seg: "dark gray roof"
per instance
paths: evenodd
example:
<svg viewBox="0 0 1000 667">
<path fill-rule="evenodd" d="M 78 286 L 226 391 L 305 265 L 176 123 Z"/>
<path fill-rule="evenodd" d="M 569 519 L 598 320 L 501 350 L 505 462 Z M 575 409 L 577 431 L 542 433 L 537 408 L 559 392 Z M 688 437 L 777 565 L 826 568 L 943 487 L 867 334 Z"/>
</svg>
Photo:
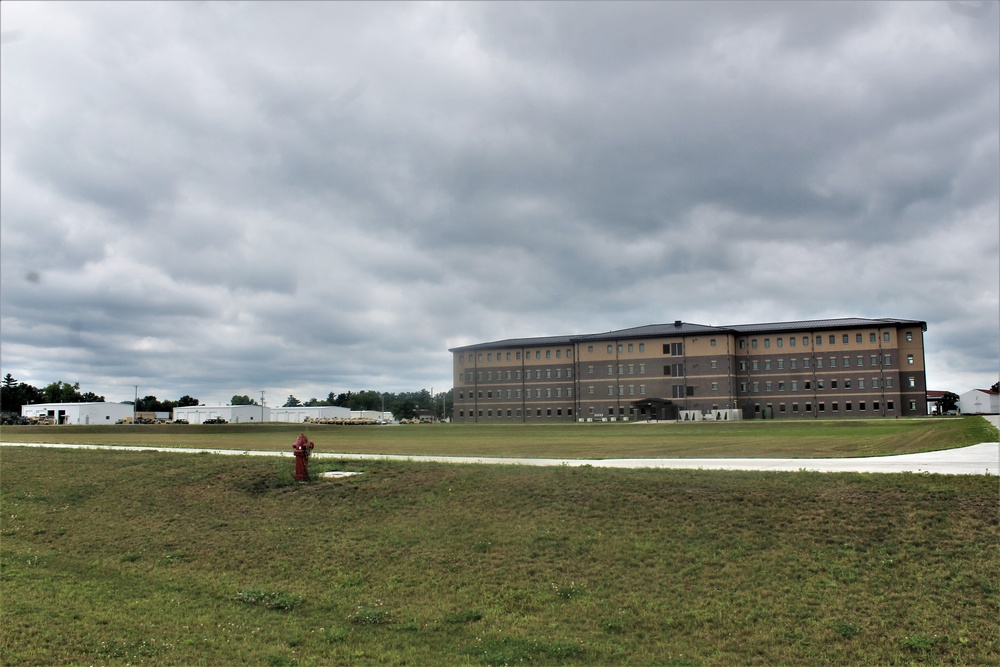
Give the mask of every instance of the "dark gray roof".
<svg viewBox="0 0 1000 667">
<path fill-rule="evenodd" d="M 698 334 L 705 333 L 715 333 L 726 330 L 716 327 L 676 321 L 670 324 L 654 324 L 594 334 L 585 334 L 572 337 L 574 342 L 605 340 L 618 340 L 632 338 L 640 338 Z"/>
<path fill-rule="evenodd" d="M 573 336 L 551 336 L 549 337 L 515 338 L 491 342 L 487 342 L 452 348 L 448 350 L 454 352 L 474 351 L 479 349 L 516 348 L 542 346 L 571 345 L 573 340 Z"/>
<path fill-rule="evenodd" d="M 753 324 L 731 325 L 723 328 L 744 334 L 766 333 L 790 331 L 840 329 L 849 328 L 868 328 L 884 326 L 920 326 L 922 330 L 926 332 L 926 322 L 911 320 L 906 320 L 887 318 L 870 319 L 864 318 L 840 318 L 832 319 Z"/>
<path fill-rule="evenodd" d="M 568 345 L 581 342 L 622 340 L 627 339 L 718 333 L 752 334 L 793 331 L 808 331 L 853 328 L 868 328 L 884 326 L 918 326 L 925 332 L 928 326 L 923 321 L 887 318 L 872 319 L 860 318 L 829 319 L 720 326 L 711 326 L 678 321 L 668 324 L 653 324 L 599 333 L 561 336 L 516 338 L 457 347 L 449 349 L 450 353 L 489 349 Z"/>
</svg>

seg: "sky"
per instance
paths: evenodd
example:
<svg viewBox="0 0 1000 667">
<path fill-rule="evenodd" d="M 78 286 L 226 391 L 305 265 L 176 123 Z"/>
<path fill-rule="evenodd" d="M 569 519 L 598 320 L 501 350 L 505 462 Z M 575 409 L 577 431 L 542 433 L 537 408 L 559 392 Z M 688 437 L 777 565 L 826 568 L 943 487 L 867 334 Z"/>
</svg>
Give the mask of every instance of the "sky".
<svg viewBox="0 0 1000 667">
<path fill-rule="evenodd" d="M 453 382 L 450 347 L 515 337 L 592 333 L 677 320 L 716 325 L 848 317 L 924 320 L 928 387 L 960 393 L 997 382 L 1000 364 L 1000 2 L 968 0 L 959 2 L 642 2 L 638 3 L 0 2 L 0 373 L 39 387 L 60 379 L 118 402 L 149 394 L 164 400 L 190 395 L 212 405 L 242 394 L 280 405 L 290 393 L 303 401 L 333 392 L 447 390 Z"/>
</svg>

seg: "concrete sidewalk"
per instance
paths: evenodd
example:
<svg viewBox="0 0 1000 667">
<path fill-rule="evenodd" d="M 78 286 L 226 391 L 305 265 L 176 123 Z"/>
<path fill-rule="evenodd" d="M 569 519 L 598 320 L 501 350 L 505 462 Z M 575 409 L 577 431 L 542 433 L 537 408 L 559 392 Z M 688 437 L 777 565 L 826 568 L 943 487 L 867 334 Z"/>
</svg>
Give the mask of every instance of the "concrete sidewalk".
<svg viewBox="0 0 1000 667">
<path fill-rule="evenodd" d="M 544 466 L 683 469 L 771 471 L 867 472 L 876 473 L 931 473 L 955 475 L 1000 475 L 1000 441 L 954 449 L 883 457 L 806 459 L 773 459 L 761 458 L 715 459 L 557 459 L 384 455 L 313 452 L 312 459 L 423 461 L 468 464 L 498 464 Z M 181 453 L 207 453 L 223 455 L 292 457 L 292 451 L 239 450 L 34 443 L 0 443 L 4 446 L 17 446 L 74 449 L 97 449 L 141 452 L 146 451 Z"/>
</svg>

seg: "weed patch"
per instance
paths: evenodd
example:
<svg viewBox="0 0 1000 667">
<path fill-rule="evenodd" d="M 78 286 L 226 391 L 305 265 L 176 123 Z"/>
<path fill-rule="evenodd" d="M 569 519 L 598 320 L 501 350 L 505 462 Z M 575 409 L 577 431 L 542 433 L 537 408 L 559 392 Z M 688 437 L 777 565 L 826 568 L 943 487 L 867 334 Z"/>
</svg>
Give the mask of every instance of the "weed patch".
<svg viewBox="0 0 1000 667">
<path fill-rule="evenodd" d="M 279 591 L 270 591 L 258 589 L 248 589 L 237 593 L 234 599 L 238 602 L 250 605 L 254 605 L 274 610 L 285 611 L 289 611 L 301 604 L 302 600 L 300 597 Z"/>
</svg>

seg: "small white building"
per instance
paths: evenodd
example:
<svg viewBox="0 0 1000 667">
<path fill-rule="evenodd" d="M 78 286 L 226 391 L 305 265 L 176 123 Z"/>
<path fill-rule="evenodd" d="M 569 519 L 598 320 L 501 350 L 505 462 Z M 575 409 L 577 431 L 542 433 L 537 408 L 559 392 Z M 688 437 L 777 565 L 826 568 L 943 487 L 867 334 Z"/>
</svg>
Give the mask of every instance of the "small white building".
<svg viewBox="0 0 1000 667">
<path fill-rule="evenodd" d="M 317 419 L 348 419 L 352 416 L 349 408 L 336 406 L 298 406 L 290 407 L 271 408 L 270 413 L 270 421 L 275 422 L 302 423 L 308 418 Z"/>
<path fill-rule="evenodd" d="M 173 413 L 174 421 L 181 419 L 187 420 L 190 424 L 201 424 L 208 420 L 221 418 L 230 423 L 259 423 L 271 421 L 270 417 L 271 409 L 265 406 L 255 405 L 242 405 L 208 406 L 201 405 L 174 408 Z"/>
<path fill-rule="evenodd" d="M 962 414 L 1000 414 L 1000 392 L 989 390 L 991 389 L 973 389 L 960 395 L 959 407 Z"/>
<path fill-rule="evenodd" d="M 89 402 L 85 403 L 65 403 L 31 404 L 22 406 L 21 413 L 23 417 L 48 417 L 52 419 L 54 424 L 93 425 L 100 424 L 115 424 L 121 419 L 127 418 L 131 419 L 133 415 L 133 405 L 120 403 Z"/>
</svg>

